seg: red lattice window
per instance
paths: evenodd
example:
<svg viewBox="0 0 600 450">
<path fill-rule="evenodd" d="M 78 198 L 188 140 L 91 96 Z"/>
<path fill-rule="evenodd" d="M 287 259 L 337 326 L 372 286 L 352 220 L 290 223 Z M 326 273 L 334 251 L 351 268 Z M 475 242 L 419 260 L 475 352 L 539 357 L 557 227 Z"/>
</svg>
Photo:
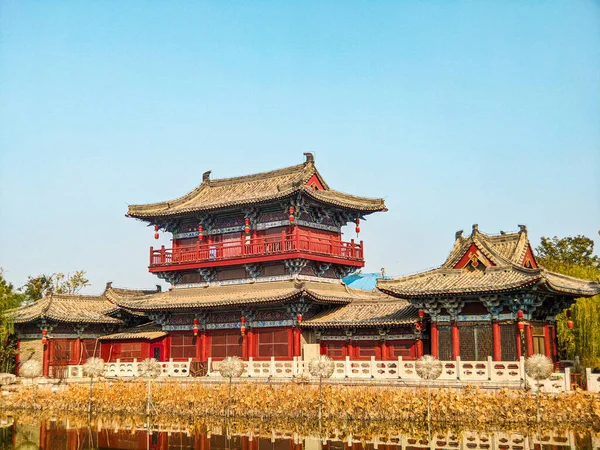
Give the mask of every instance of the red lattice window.
<svg viewBox="0 0 600 450">
<path fill-rule="evenodd" d="M 171 344 L 170 348 L 171 352 L 171 358 L 196 358 L 196 344 L 195 339 L 193 335 L 171 335 Z"/>
<path fill-rule="evenodd" d="M 73 352 L 74 348 L 73 342 L 65 340 L 53 340 L 52 343 L 54 347 L 53 352 L 53 360 L 57 362 L 66 362 L 70 361 L 73 356 Z"/>
<path fill-rule="evenodd" d="M 387 343 L 389 356 L 393 359 L 397 359 L 398 357 L 409 358 L 413 356 L 411 352 L 412 344 L 411 342 L 396 342 L 388 341 Z"/>
<path fill-rule="evenodd" d="M 100 357 L 100 343 L 95 340 L 85 340 L 82 342 L 83 348 L 83 356 L 85 360 L 92 357 Z"/>
<path fill-rule="evenodd" d="M 284 330 L 274 330 L 270 331 L 266 330 L 260 330 L 258 333 L 258 350 L 257 355 L 259 358 L 278 357 L 290 357 L 289 350 L 289 335 L 288 330 L 282 329 Z"/>
<path fill-rule="evenodd" d="M 122 343 L 121 348 L 120 359 L 135 359 L 133 358 L 142 359 L 142 351 L 141 344 L 137 343 Z"/>
<path fill-rule="evenodd" d="M 224 358 L 230 356 L 235 356 L 242 357 L 242 348 L 243 338 L 238 330 L 231 330 L 233 331 L 214 333 L 211 337 L 211 356 L 214 358 Z"/>
<path fill-rule="evenodd" d="M 329 341 L 324 343 L 325 350 L 325 354 L 329 357 L 333 359 L 341 359 L 345 358 L 346 354 L 346 344 L 343 342 L 333 342 Z"/>
<path fill-rule="evenodd" d="M 359 342 L 355 343 L 355 354 L 356 358 L 363 359 L 371 358 L 372 356 L 377 357 L 379 356 L 379 351 L 380 347 L 378 342 L 368 341 Z"/>
</svg>

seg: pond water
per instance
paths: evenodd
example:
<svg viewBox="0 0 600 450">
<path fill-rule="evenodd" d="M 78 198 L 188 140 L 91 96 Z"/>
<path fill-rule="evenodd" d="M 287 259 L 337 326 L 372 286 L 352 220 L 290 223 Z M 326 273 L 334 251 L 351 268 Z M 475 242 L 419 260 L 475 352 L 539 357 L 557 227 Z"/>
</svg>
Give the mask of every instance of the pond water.
<svg viewBox="0 0 600 450">
<path fill-rule="evenodd" d="M 434 426 L 424 430 L 390 424 L 367 424 L 363 423 L 331 424 L 279 424 L 263 421 L 232 421 L 225 423 L 221 421 L 171 424 L 152 424 L 143 418 L 122 419 L 98 418 L 89 421 L 85 418 L 45 418 L 16 416 L 0 418 L 0 449 L 36 450 L 129 449 L 164 450 L 188 449 L 201 450 L 418 450 L 492 449 L 507 450 L 587 449 L 600 450 L 600 432 L 587 430 L 569 431 L 550 431 L 541 429 L 524 431 L 506 430 L 450 430 Z"/>
</svg>

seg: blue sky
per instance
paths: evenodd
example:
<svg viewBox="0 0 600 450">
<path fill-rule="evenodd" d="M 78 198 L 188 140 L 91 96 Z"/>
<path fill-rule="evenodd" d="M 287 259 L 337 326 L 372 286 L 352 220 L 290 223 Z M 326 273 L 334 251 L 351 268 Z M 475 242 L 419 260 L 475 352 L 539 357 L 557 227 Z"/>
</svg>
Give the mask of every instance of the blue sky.
<svg viewBox="0 0 600 450">
<path fill-rule="evenodd" d="M 451 248 L 455 231 L 478 223 L 483 232 L 511 231 L 524 222 L 535 246 L 541 236 L 587 235 L 599 241 L 600 220 L 600 3 L 593 1 L 295 1 L 283 2 L 259 1 L 116 1 L 88 2 L 4 0 L 0 7 L 0 264 L 9 280 L 20 286 L 30 274 L 86 270 L 92 283 L 89 292 L 100 292 L 107 280 L 124 287 L 152 287 L 157 280 L 146 269 L 153 232 L 142 223 L 124 217 L 128 204 L 168 200 L 188 192 L 201 182 L 201 173 L 211 168 L 214 178 L 242 175 L 301 163 L 305 150 L 314 152 L 319 170 L 333 188 L 359 195 L 385 198 L 390 212 L 372 215 L 362 226 L 368 272 L 385 267 L 389 275 L 401 275 L 441 264 Z"/>
</svg>

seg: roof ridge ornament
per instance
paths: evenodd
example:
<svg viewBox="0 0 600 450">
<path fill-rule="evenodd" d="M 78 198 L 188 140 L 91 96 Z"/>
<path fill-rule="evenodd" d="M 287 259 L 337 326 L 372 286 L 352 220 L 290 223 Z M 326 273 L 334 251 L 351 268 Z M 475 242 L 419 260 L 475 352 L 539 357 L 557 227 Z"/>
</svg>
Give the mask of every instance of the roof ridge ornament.
<svg viewBox="0 0 600 450">
<path fill-rule="evenodd" d="M 524 233 L 527 234 L 527 226 L 525 225 L 519 224 L 518 226 L 520 230 L 520 233 Z"/>
<path fill-rule="evenodd" d="M 475 234 L 477 232 L 479 232 L 478 228 L 478 224 L 473 224 L 472 227 L 472 233 Z"/>
<path fill-rule="evenodd" d="M 202 182 L 209 182 L 210 180 L 210 176 L 212 171 L 211 170 L 207 170 L 209 171 L 204 172 L 202 176 Z"/>
<path fill-rule="evenodd" d="M 462 238 L 463 232 L 465 230 L 459 230 L 455 232 L 455 240 L 457 240 L 461 238 Z"/>
<path fill-rule="evenodd" d="M 305 159 L 305 163 L 314 163 L 314 154 L 311 152 L 304 152 Z"/>
</svg>

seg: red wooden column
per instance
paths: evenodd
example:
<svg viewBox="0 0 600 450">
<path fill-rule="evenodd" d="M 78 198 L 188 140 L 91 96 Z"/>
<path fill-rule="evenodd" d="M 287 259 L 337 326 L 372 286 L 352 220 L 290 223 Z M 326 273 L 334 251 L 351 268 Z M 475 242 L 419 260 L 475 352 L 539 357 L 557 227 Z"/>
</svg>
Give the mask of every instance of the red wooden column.
<svg viewBox="0 0 600 450">
<path fill-rule="evenodd" d="M 19 375 L 20 355 L 20 340 L 17 340 L 16 343 L 16 347 L 17 351 L 15 357 L 15 375 L 17 376 Z"/>
<path fill-rule="evenodd" d="M 557 347 L 557 341 L 556 328 L 556 324 L 553 324 L 550 328 L 551 333 L 551 337 L 552 359 L 556 362 L 558 358 Z"/>
<path fill-rule="evenodd" d="M 552 358 L 551 349 L 551 334 L 549 329 L 549 325 L 546 323 L 544 326 L 544 337 L 545 351 L 545 355 L 550 358 Z"/>
<path fill-rule="evenodd" d="M 416 357 L 419 358 L 423 356 L 423 343 L 422 339 L 417 339 L 416 344 Z"/>
<path fill-rule="evenodd" d="M 382 360 L 386 360 L 389 359 L 388 349 L 387 344 L 385 340 L 381 340 L 380 343 L 381 358 Z"/>
<path fill-rule="evenodd" d="M 437 322 L 431 322 L 431 330 L 430 334 L 431 342 L 431 355 L 436 358 L 439 358 L 439 335 L 438 326 Z"/>
<path fill-rule="evenodd" d="M 207 361 L 209 355 L 208 348 L 208 337 L 207 332 L 208 331 L 204 330 L 201 333 L 200 340 L 200 344 L 201 348 L 200 353 L 200 358 L 202 362 Z"/>
<path fill-rule="evenodd" d="M 515 323 L 516 341 L 516 356 L 518 361 L 521 358 L 522 354 L 522 341 L 521 334 L 518 328 L 518 323 Z"/>
<path fill-rule="evenodd" d="M 249 329 L 248 332 L 248 351 L 247 349 L 248 358 L 252 357 L 256 357 L 255 352 L 255 346 L 256 348 L 255 342 L 257 337 L 256 332 L 253 331 L 253 329 Z"/>
<path fill-rule="evenodd" d="M 50 349 L 50 341 L 48 340 L 46 344 L 43 344 L 43 370 L 42 374 L 45 378 L 49 375 L 49 371 Z"/>
<path fill-rule="evenodd" d="M 83 364 L 82 363 L 83 356 L 82 353 L 82 345 L 81 338 L 79 337 L 75 340 L 74 345 L 74 350 L 73 355 L 74 353 L 76 361 L 77 365 Z"/>
<path fill-rule="evenodd" d="M 300 357 L 301 355 L 302 348 L 301 347 L 301 332 L 299 327 L 294 327 L 293 330 L 293 356 Z"/>
<path fill-rule="evenodd" d="M 502 359 L 501 352 L 501 336 L 500 325 L 496 319 L 492 323 L 493 350 L 493 358 L 495 361 L 499 361 Z"/>
<path fill-rule="evenodd" d="M 526 324 L 525 328 L 526 340 L 526 347 L 527 357 L 529 357 L 533 355 L 534 349 L 533 343 L 532 326 L 531 324 Z"/>
<path fill-rule="evenodd" d="M 458 324 L 456 320 L 452 323 L 451 331 L 452 349 L 452 359 L 455 360 L 460 356 L 460 342 Z"/>
<path fill-rule="evenodd" d="M 248 358 L 248 334 L 247 332 L 242 335 L 242 358 L 243 360 L 247 360 Z"/>
</svg>

